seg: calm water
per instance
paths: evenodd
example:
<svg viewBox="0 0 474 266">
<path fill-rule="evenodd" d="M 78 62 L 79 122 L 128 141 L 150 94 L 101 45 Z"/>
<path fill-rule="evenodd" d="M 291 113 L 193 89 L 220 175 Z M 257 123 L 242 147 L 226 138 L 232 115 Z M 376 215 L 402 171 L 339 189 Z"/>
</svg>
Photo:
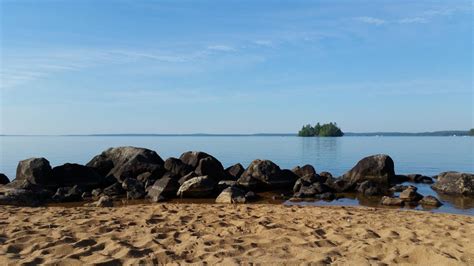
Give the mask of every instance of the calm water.
<svg viewBox="0 0 474 266">
<path fill-rule="evenodd" d="M 397 173 L 419 173 L 427 175 L 434 175 L 447 170 L 467 172 L 474 172 L 474 138 L 470 137 L 354 137 L 332 138 L 303 138 L 287 136 L 283 137 L 275 136 L 248 136 L 240 137 L 218 136 L 204 136 L 98 137 L 81 136 L 77 137 L 53 136 L 21 137 L 5 136 L 0 138 L 0 171 L 13 179 L 18 161 L 30 157 L 46 157 L 54 166 L 69 162 L 85 164 L 94 156 L 109 147 L 128 145 L 148 148 L 156 151 L 164 159 L 171 156 L 178 157 L 182 152 L 190 150 L 199 150 L 207 152 L 215 156 L 226 166 L 239 162 L 246 166 L 255 158 L 270 159 L 283 168 L 291 168 L 297 165 L 310 164 L 314 165 L 317 171 L 328 171 L 336 175 L 340 175 L 351 168 L 359 160 L 368 155 L 383 153 L 390 155 L 394 160 Z M 474 205 L 468 200 L 461 199 L 456 202 L 448 198 L 437 195 L 446 204 L 437 211 L 444 211 L 474 214 Z M 366 205 L 362 199 L 346 199 L 329 203 L 334 204 L 354 205 L 361 204 Z M 420 185 L 420 193 L 425 194 L 437 194 L 428 187 Z M 310 204 L 327 204 L 322 201 Z M 468 208 L 461 211 L 457 208 Z"/>
</svg>

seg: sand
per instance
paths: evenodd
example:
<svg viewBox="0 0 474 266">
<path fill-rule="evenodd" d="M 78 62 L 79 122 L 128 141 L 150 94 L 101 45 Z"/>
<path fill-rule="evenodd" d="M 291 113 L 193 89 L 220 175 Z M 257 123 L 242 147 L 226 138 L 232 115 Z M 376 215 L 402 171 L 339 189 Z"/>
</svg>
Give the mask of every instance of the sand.
<svg viewBox="0 0 474 266">
<path fill-rule="evenodd" d="M 57 207 L 26 208 L 22 207 L 0 206 L 0 265 L 27 263 L 47 263 L 69 265 L 81 265 L 93 263 L 128 264 L 182 264 L 207 262 L 211 264 L 236 264 L 259 263 L 270 265 L 275 264 L 297 264 L 311 262 L 323 264 L 329 263 L 349 265 L 419 264 L 424 265 L 474 265 L 474 217 L 468 216 L 357 207 L 306 207 L 263 204 L 238 205 L 196 204 L 181 204 L 166 203 L 134 205 L 112 208 L 78 207 L 71 208 Z"/>
</svg>

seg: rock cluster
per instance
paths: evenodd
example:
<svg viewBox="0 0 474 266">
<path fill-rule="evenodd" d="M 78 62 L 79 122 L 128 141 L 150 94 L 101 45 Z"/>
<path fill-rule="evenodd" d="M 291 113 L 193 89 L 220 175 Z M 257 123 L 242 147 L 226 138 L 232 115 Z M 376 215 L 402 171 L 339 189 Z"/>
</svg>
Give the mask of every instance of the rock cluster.
<svg viewBox="0 0 474 266">
<path fill-rule="evenodd" d="M 393 160 L 387 155 L 376 155 L 365 157 L 343 176 L 336 178 L 329 172 L 317 173 L 315 168 L 310 165 L 298 166 L 291 170 L 281 168 L 270 160 L 253 160 L 246 169 L 239 163 L 226 168 L 213 156 L 201 151 L 191 151 L 183 153 L 179 158 L 169 158 L 164 160 L 154 151 L 145 148 L 129 147 L 118 147 L 108 149 L 95 157 L 85 165 L 67 163 L 53 168 L 46 158 L 31 158 L 19 162 L 15 181 L 10 182 L 6 175 L 0 174 L 0 204 L 37 205 L 49 202 L 73 202 L 85 200 L 98 200 L 92 206 L 113 206 L 113 200 L 117 198 L 138 199 L 148 199 L 154 203 L 178 197 L 193 198 L 216 198 L 216 203 L 246 203 L 259 197 L 255 192 L 268 191 L 284 191 L 282 195 L 292 195 L 293 199 L 313 199 L 332 200 L 344 193 L 358 193 L 366 197 L 383 196 L 382 204 L 387 205 L 420 204 L 428 206 L 437 206 L 441 204 L 436 198 L 429 196 L 424 197 L 418 193 L 415 187 L 400 185 L 399 183 L 407 181 L 427 183 L 433 182 L 432 178 L 421 175 L 411 175 L 403 176 L 395 174 Z M 440 174 L 433 188 L 440 192 L 453 194 L 474 195 L 474 183 L 472 174 L 448 172 Z M 399 197 L 391 196 L 396 192 L 401 192 Z"/>
</svg>

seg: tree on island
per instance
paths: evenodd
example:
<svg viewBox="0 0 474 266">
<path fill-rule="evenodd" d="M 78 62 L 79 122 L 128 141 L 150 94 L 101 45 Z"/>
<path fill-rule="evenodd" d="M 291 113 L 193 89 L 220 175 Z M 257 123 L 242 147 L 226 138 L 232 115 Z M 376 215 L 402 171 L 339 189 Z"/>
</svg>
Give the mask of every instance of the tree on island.
<svg viewBox="0 0 474 266">
<path fill-rule="evenodd" d="M 471 130 L 470 128 L 469 134 L 470 136 L 474 136 L 474 128 L 472 128 Z"/>
<path fill-rule="evenodd" d="M 320 125 L 322 124 L 318 123 L 313 127 L 309 124 L 302 127 L 302 129 L 298 132 L 298 136 L 305 137 L 312 137 L 316 136 L 323 137 L 340 137 L 344 135 L 344 134 L 340 128 L 339 127 L 338 128 L 336 123 L 331 123 Z"/>
</svg>

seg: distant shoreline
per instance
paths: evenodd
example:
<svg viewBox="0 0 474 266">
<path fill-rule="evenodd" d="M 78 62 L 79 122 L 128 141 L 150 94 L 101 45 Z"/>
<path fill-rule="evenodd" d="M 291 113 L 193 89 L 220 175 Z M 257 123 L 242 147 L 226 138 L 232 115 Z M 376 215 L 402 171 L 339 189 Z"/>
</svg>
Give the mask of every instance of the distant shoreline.
<svg viewBox="0 0 474 266">
<path fill-rule="evenodd" d="M 253 137 L 257 136 L 266 137 L 274 137 L 297 136 L 297 134 L 291 133 L 266 133 L 244 134 L 211 134 L 205 133 L 183 134 L 147 134 L 133 133 L 131 134 L 123 133 L 117 134 L 62 134 L 58 135 L 34 134 L 29 135 L 27 134 L 0 134 L 1 137 L 6 137 L 13 136 L 18 137 L 25 136 L 23 137 L 40 136 L 73 137 L 147 137 L 217 137 Z M 447 137 L 452 136 L 469 136 L 469 131 L 453 130 L 449 131 L 420 132 L 416 133 L 396 132 L 374 132 L 360 133 L 348 132 L 344 133 L 345 137 L 363 136 L 368 137 L 390 137 L 405 136 L 409 137 L 418 136 L 443 136 Z"/>
</svg>

